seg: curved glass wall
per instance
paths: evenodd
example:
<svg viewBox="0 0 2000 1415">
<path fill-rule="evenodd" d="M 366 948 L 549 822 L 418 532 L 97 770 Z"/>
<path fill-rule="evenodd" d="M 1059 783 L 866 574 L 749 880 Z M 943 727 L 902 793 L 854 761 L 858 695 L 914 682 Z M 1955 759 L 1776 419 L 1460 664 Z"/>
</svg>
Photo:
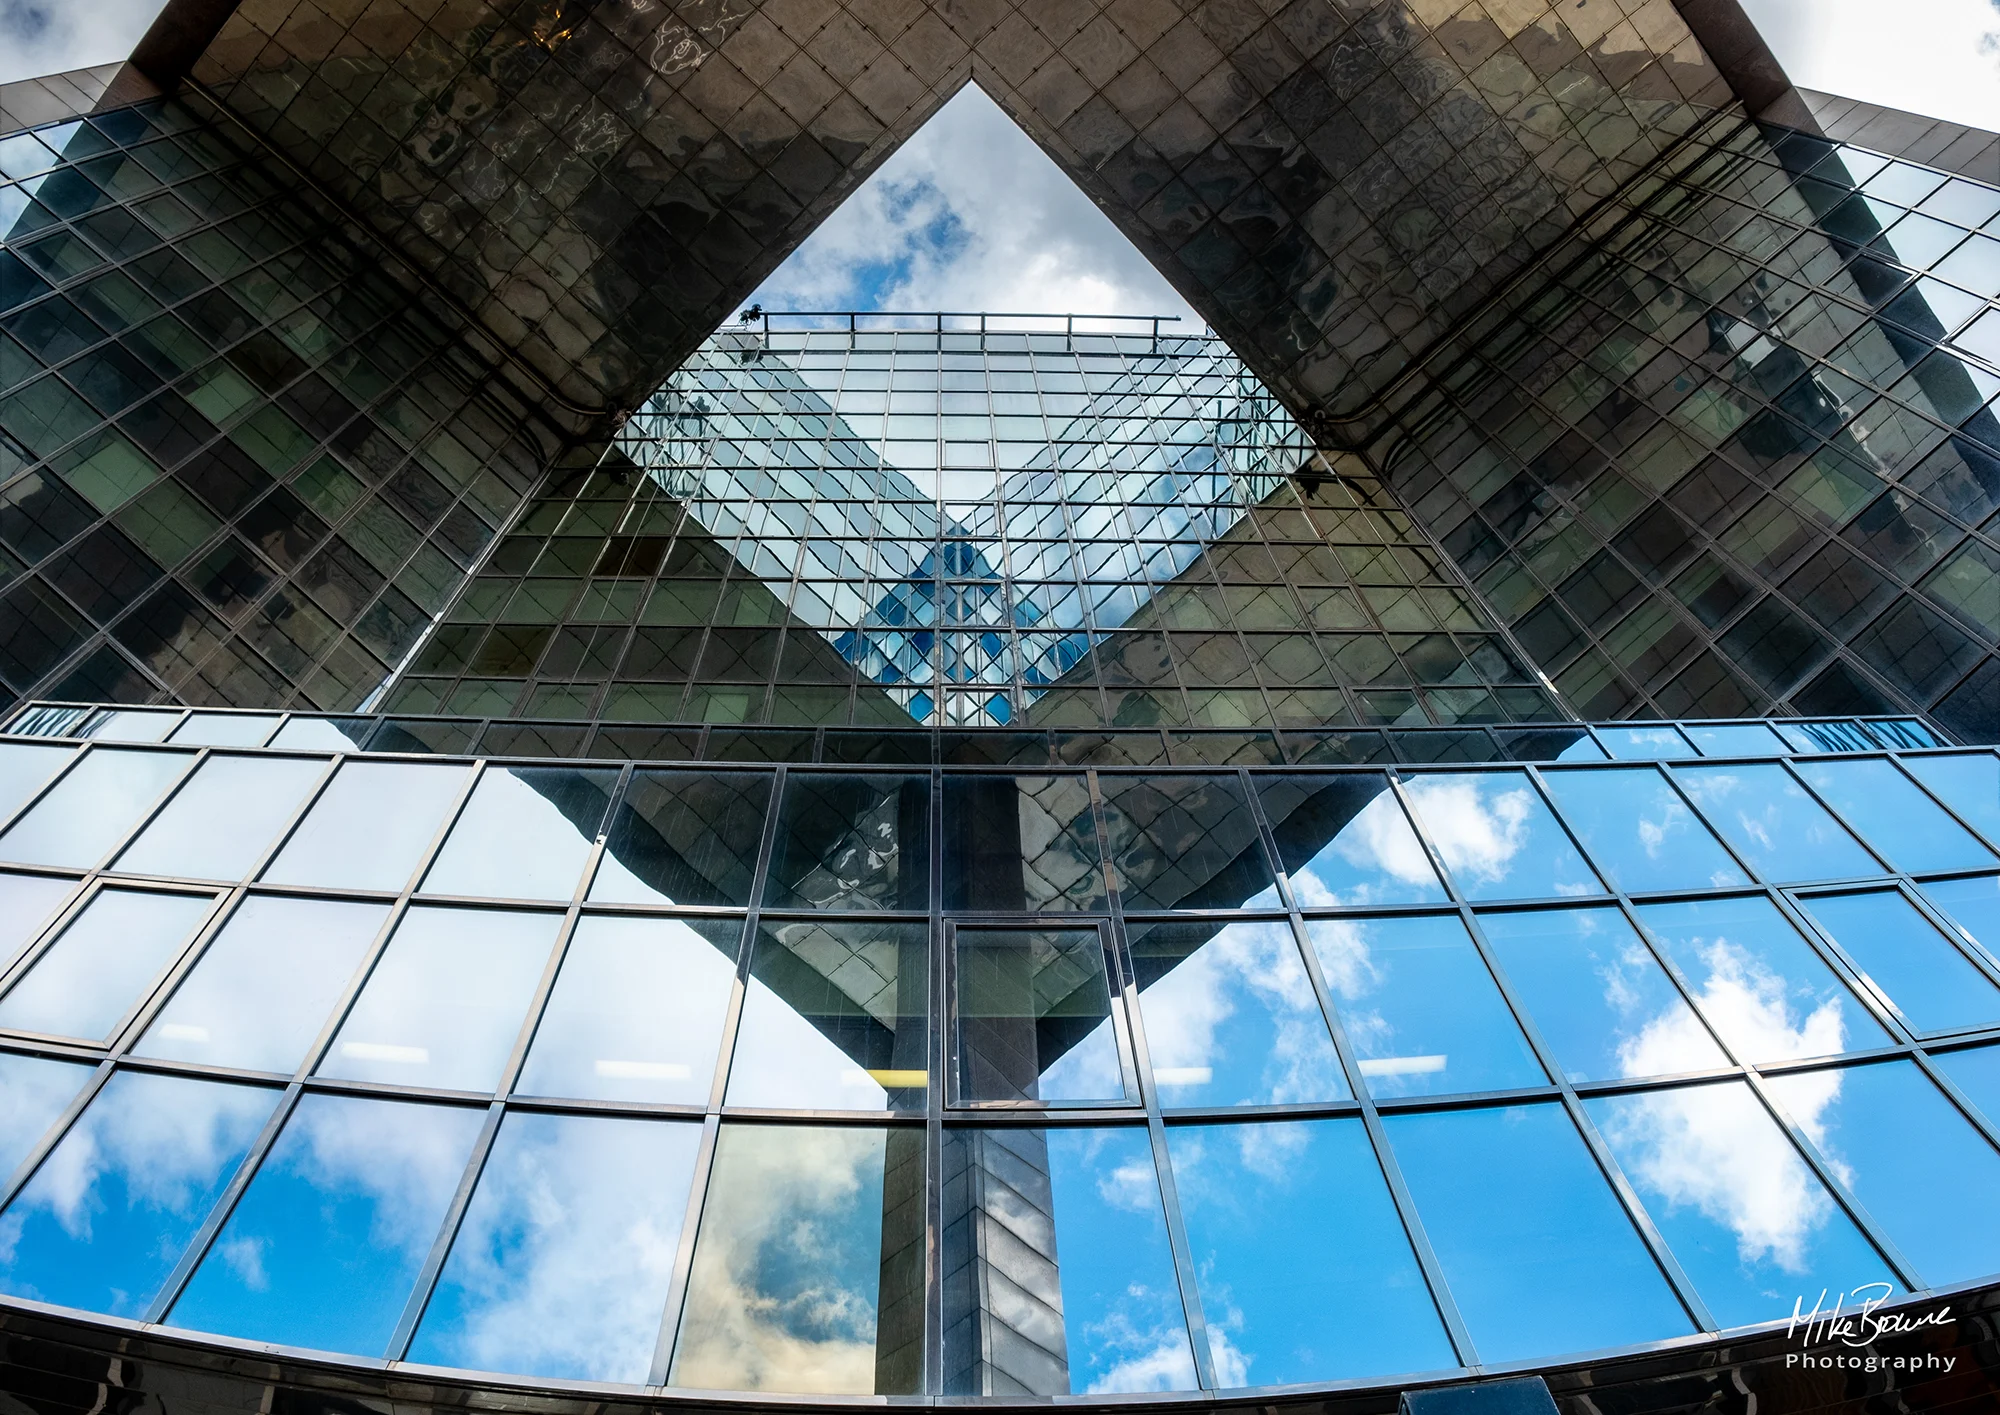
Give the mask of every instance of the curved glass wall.
<svg viewBox="0 0 2000 1415">
<path fill-rule="evenodd" d="M 688 1391 L 1019 1396 L 1255 1389 L 1533 1364 L 1783 1320 L 1828 1292 L 1923 1293 L 1988 1280 L 2000 1267 L 2000 814 L 2000 758 L 1874 720 L 1582 729 L 1524 760 L 1434 765 L 1197 767 L 624 763 L 359 750 L 323 718 L 39 707 L 0 740 L 0 1293 L 120 1319 L 378 1361 Z"/>
</svg>

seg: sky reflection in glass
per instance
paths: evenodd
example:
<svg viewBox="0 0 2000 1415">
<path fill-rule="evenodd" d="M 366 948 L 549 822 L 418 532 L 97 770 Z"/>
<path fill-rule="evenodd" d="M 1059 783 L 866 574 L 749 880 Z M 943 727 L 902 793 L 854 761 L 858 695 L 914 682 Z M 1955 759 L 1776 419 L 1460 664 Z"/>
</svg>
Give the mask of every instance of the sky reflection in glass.
<svg viewBox="0 0 2000 1415">
<path fill-rule="evenodd" d="M 68 878 L 0 872 L 0 971 L 10 966 L 38 935 L 42 927 L 57 911 L 75 889 L 76 881 Z"/>
<path fill-rule="evenodd" d="M 1728 1060 L 1649 950 L 1616 907 L 1485 913 L 1479 919 L 1494 954 L 1531 1019 L 1571 1081 L 1684 1073 L 1728 1065 Z"/>
<path fill-rule="evenodd" d="M 1721 1325 L 1743 1325 L 1791 1316 L 1793 1299 L 1802 1295 L 1809 1311 L 1819 1290 L 1846 1291 L 1880 1280 L 1899 1292 L 1902 1285 L 1744 1082 L 1717 1084 L 1586 1099 L 1585 1108 L 1661 1233 Z"/>
<path fill-rule="evenodd" d="M 1670 725 L 1654 726 L 1605 726 L 1597 728 L 1597 735 L 1615 760 L 1650 761 L 1692 758 L 1698 755 L 1694 747 Z"/>
<path fill-rule="evenodd" d="M 214 901 L 210 896 L 103 889 L 76 915 L 0 1002 L 0 1027 L 102 1042 L 139 999 L 143 991 L 206 917 Z"/>
<path fill-rule="evenodd" d="M 462 788 L 468 768 L 456 765 L 348 760 L 344 763 L 264 875 L 266 881 L 398 892 L 404 887 Z"/>
<path fill-rule="evenodd" d="M 1765 1084 L 1808 1138 L 1823 1152 L 1888 1238 L 1917 1267 L 1920 1278 L 1931 1285 L 1967 1280 L 2000 1271 L 2000 1207 L 1992 1202 L 2000 1187 L 2000 1155 L 1912 1062 L 1891 1063 L 1774 1076 Z"/>
<path fill-rule="evenodd" d="M 1629 893 L 1686 889 L 1718 888 L 1748 883 L 1747 877 L 1657 769 L 1634 769 L 1550 770 L 1542 774 L 1549 790 L 1594 859 L 1615 884 Z"/>
<path fill-rule="evenodd" d="M 1983 834 L 1989 843 L 2000 845 L 2000 759 L 1991 752 L 1911 755 L 1901 758 L 1912 774 L 1961 818 Z"/>
<path fill-rule="evenodd" d="M 1815 801 L 1778 764 L 1674 768 L 1677 779 L 1732 846 L 1766 877 L 1778 883 L 1880 875 L 1883 868 Z"/>
<path fill-rule="evenodd" d="M 1798 762 L 1799 774 L 1895 867 L 1907 873 L 1993 867 L 1995 855 L 1973 837 L 1885 758 L 1823 759 Z"/>
<path fill-rule="evenodd" d="M 76 747 L 36 743 L 0 742 L 0 818 L 11 816 L 76 753 Z"/>
<path fill-rule="evenodd" d="M 460 1179 L 485 1110 L 321 1094 L 304 1095 L 250 1186 L 169 1315 L 171 1326 L 366 1356 L 382 1355 Z"/>
<path fill-rule="evenodd" d="M 1309 921 L 1308 932 L 1365 1083 L 1373 1096 L 1451 1093 L 1544 1084 L 1546 1079 L 1458 916 L 1448 915 L 1366 920 L 1332 919 Z"/>
<path fill-rule="evenodd" d="M 1918 890 L 1950 919 L 1963 937 L 1983 950 L 1989 959 L 2000 961 L 2000 875 L 1984 875 L 1951 880 L 1936 880 L 1922 883 Z"/>
<path fill-rule="evenodd" d="M 1684 725 L 1683 731 L 1700 749 L 1703 755 L 1711 757 L 1750 756 L 1767 756 L 1785 753 L 1788 749 L 1787 744 L 1762 723 L 1728 723 L 1724 724 Z"/>
<path fill-rule="evenodd" d="M 1422 775 L 1406 778 L 1405 791 L 1463 895 L 1474 900 L 1602 894 L 1601 886 L 1523 772 L 1496 772 Z"/>
<path fill-rule="evenodd" d="M 1886 1045 L 1890 1038 L 1793 926 L 1763 897 L 1739 898 L 1639 906 L 1640 919 L 1685 978 L 1695 1002 L 1723 1040 L 1742 1060 L 1755 1063 L 1828 1055 Z"/>
<path fill-rule="evenodd" d="M 601 902 L 745 907 L 748 902 L 772 781 L 769 773 L 638 771 L 634 773 L 607 830 L 607 844 L 589 890 L 589 899 Z"/>
<path fill-rule="evenodd" d="M 0 858 L 11 862 L 84 868 L 94 866 L 123 838 L 167 788 L 180 777 L 194 759 L 191 753 L 111 749 L 95 749 L 0 837 Z"/>
<path fill-rule="evenodd" d="M 210 713 L 195 711 L 171 735 L 169 740 L 176 745 L 231 747 L 256 747 L 264 744 L 280 720 L 276 714 Z"/>
<path fill-rule="evenodd" d="M 1876 987 L 1909 1027 L 1920 1033 L 1962 1030 L 2000 1022 L 2000 990 L 1897 890 L 1879 890 L 1804 898 L 1801 902 L 1808 915 L 1843 949 L 1862 978 Z"/>
<path fill-rule="evenodd" d="M 1122 1101 L 1126 1095 L 1121 1041 L 1114 1023 L 1101 936 L 1096 929 L 1041 930 L 959 929 L 956 935 L 955 1005 L 958 1086 L 962 1100 Z"/>
<path fill-rule="evenodd" d="M 1504 1363 L 1686 1335 L 1690 1322 L 1560 1104 L 1536 1105 L 1385 1116 L 1387 1136 L 1481 1360 Z"/>
<path fill-rule="evenodd" d="M 432 894 L 567 901 L 574 895 L 617 778 L 617 772 L 548 768 L 490 768 L 483 775 L 422 883 L 423 892 Z"/>
<path fill-rule="evenodd" d="M 132 1072 L 114 1075 L 12 1203 L 4 1219 L 16 1235 L 0 1263 L 0 1288 L 12 1294 L 124 1317 L 140 1316 L 214 1204 L 279 1100 L 278 1090 Z"/>
<path fill-rule="evenodd" d="M 93 1070 L 90 1065 L 10 1053 L 0 1053 L 0 1183 L 13 1173 L 89 1079 Z"/>
<path fill-rule="evenodd" d="M 1934 1064 L 1984 1116 L 1990 1127 L 2000 1127 L 2000 1046 L 1989 1045 L 1956 1051 L 1933 1054 Z"/>
<path fill-rule="evenodd" d="M 1258 787 L 1295 895 L 1303 908 L 1444 902 L 1445 894 L 1428 855 L 1384 777 L 1340 774 L 1331 776 L 1262 778 Z"/>
<path fill-rule="evenodd" d="M 1457 1363 L 1360 1119 L 1346 1118 L 1228 1126 L 1173 1127 L 1167 1131 L 1178 1195 L 1197 1274 L 1217 1383 L 1223 1387 L 1351 1379 L 1444 1368 Z"/>
<path fill-rule="evenodd" d="M 635 1119 L 516 1113 L 504 1120 L 407 1358 L 415 1362 L 556 1378 L 641 1383 L 647 1380 L 678 1248 L 701 1132 L 697 1124 Z"/>
<path fill-rule="evenodd" d="M 116 861 L 115 868 L 124 872 L 234 881 L 242 878 L 257 864 L 326 769 L 324 761 L 279 757 L 210 756 L 178 789 L 173 798 Z"/>
</svg>

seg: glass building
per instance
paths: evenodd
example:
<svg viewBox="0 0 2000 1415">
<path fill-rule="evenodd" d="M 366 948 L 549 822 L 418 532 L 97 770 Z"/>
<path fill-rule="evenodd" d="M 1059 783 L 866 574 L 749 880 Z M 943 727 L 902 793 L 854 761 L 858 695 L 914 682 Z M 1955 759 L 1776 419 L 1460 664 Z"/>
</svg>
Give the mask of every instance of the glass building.
<svg viewBox="0 0 2000 1415">
<path fill-rule="evenodd" d="M 535 1408 L 555 1412 L 966 1405 L 1482 1412 L 1531 1397 L 1571 1414 L 1980 1409 L 2000 1384 L 2000 494 L 2000 137 L 1793 88 L 1727 0 L 936 3 L 908 0 L 173 2 L 126 65 L 0 87 L 0 1389 L 34 1411 Z M 1174 282 L 1210 327 L 1147 319 L 735 312 L 812 228 L 967 81 L 988 92 Z M 1870 1303 L 1901 1321 L 1828 1330 Z"/>
</svg>

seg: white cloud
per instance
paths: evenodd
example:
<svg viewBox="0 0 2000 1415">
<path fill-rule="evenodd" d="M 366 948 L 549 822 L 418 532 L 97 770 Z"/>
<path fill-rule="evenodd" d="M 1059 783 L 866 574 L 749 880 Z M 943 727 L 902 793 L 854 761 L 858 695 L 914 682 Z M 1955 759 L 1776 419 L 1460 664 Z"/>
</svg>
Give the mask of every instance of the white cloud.
<svg viewBox="0 0 2000 1415">
<path fill-rule="evenodd" d="M 2000 129 L 2000 7 L 1991 0 L 1903 0 L 1891 7 L 1878 0 L 1743 0 L 1743 7 L 1795 84 L 1987 129 Z"/>
<path fill-rule="evenodd" d="M 163 0 L 0 0 L 0 83 L 116 62 L 126 57 L 163 7 Z"/>
</svg>

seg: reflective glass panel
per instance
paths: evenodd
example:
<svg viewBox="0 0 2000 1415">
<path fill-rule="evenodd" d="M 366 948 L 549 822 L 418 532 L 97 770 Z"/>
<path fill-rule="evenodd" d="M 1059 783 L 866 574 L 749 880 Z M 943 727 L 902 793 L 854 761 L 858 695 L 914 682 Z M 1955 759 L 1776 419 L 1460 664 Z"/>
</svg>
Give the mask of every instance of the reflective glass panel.
<svg viewBox="0 0 2000 1415">
<path fill-rule="evenodd" d="M 1995 855 L 1944 812 L 1888 760 L 1877 758 L 1834 758 L 1803 761 L 1797 765 L 1801 776 L 1895 867 L 1907 873 L 1993 867 Z"/>
<path fill-rule="evenodd" d="M 10 1053 L 0 1053 L 0 1184 L 14 1172 L 93 1074 L 92 1066 Z"/>
<path fill-rule="evenodd" d="M 382 1355 L 462 1175 L 485 1110 L 310 1093 L 303 1097 L 220 1234 L 169 1314 L 170 1325 L 243 1338 L 369 1356 Z"/>
<path fill-rule="evenodd" d="M 560 768 L 490 768 L 486 770 L 421 885 L 424 893 L 568 901 L 574 894 L 617 780 L 617 772 Z"/>
<path fill-rule="evenodd" d="M 15 742 L 0 743 L 0 818 L 11 816 L 45 782 L 77 753 L 75 747 Z"/>
<path fill-rule="evenodd" d="M 2000 1271 L 2000 1208 L 1991 1199 L 2000 1189 L 2000 1155 L 1912 1062 L 1891 1063 L 1775 1076 L 1765 1082 L 1778 1102 L 1827 1158 L 1890 1241 L 1915 1265 L 1922 1280 L 1934 1285 L 1967 1280 Z"/>
<path fill-rule="evenodd" d="M 1387 1116 L 1384 1121 L 1390 1143 L 1451 1290 L 1482 1361 L 1506 1362 L 1687 1335 L 1692 1325 L 1560 1104 L 1537 1105 Z"/>
<path fill-rule="evenodd" d="M 415 1362 L 556 1378 L 644 1383 L 648 1378 L 682 1229 L 700 1137 L 698 1124 L 513 1112 L 503 1121 L 407 1358 Z"/>
<path fill-rule="evenodd" d="M 1122 1063 L 1123 1043 L 1114 1022 L 1101 935 L 1095 930 L 961 929 L 957 930 L 954 976 L 957 1084 L 961 1100 L 1121 1101 L 1127 1094 Z"/>
<path fill-rule="evenodd" d="M 1405 789 L 1420 821 L 1464 895 L 1475 900 L 1599 894 L 1602 888 L 1523 772 L 1503 772 L 1423 775 L 1406 778 Z"/>
<path fill-rule="evenodd" d="M 1479 922 L 1499 963 L 1538 1031 L 1571 1081 L 1684 1073 L 1728 1065 L 1726 1057 L 1621 912 L 1612 907 L 1484 913 Z"/>
<path fill-rule="evenodd" d="M 1989 875 L 1950 880 L 1927 881 L 1919 886 L 1920 891 L 1951 920 L 1963 937 L 1983 949 L 1989 958 L 2000 960 L 2000 876 Z"/>
<path fill-rule="evenodd" d="M 525 1094 L 629 1101 L 704 1104 L 709 1098 L 743 926 L 739 920 L 692 920 L 587 916 L 577 924 L 516 1089 Z"/>
<path fill-rule="evenodd" d="M 76 885 L 75 879 L 0 872 L 0 971 L 10 966 L 36 937 L 43 926 L 70 896 Z"/>
<path fill-rule="evenodd" d="M 1661 1233 L 1718 1321 L 1725 1327 L 1789 1318 L 1793 1299 L 1802 1295 L 1808 1312 L 1821 1289 L 1838 1293 L 1880 1281 L 1899 1292 L 1902 1286 L 1746 1084 L 1737 1082 L 1587 1099 L 1585 1108 Z"/>
<path fill-rule="evenodd" d="M 1320 1008 L 1289 923 L 1279 920 L 1230 923 L 1167 923 L 1133 926 L 1131 945 L 1154 1082 L 1166 1107 L 1293 1103 L 1347 1098 L 1349 1093 Z"/>
<path fill-rule="evenodd" d="M 234 912 L 135 1047 L 137 1054 L 289 1074 L 296 1071 L 387 917 L 387 906 L 324 900 L 252 895 Z"/>
<path fill-rule="evenodd" d="M 209 896 L 108 889 L 99 891 L 0 1001 L 0 1027 L 103 1042 L 204 919 L 214 901 Z"/>
<path fill-rule="evenodd" d="M 261 747 L 271 735 L 279 720 L 276 714 L 210 713 L 196 711 L 191 714 L 169 738 L 175 745 Z"/>
<path fill-rule="evenodd" d="M 1738 756 L 1765 756 L 1782 754 L 1788 751 L 1787 744 L 1762 723 L 1686 725 L 1682 730 L 1700 749 L 1703 755 L 1713 757 Z"/>
<path fill-rule="evenodd" d="M 2000 845 L 2000 759 L 1990 753 L 1913 755 L 1901 758 L 1911 773 L 1950 808 L 1992 842 Z"/>
<path fill-rule="evenodd" d="M 1762 1062 L 1825 1055 L 1886 1045 L 1890 1039 L 1801 935 L 1766 898 L 1744 898 L 1639 906 L 1640 919 L 1684 977 L 1695 1002 L 1727 1046 L 1743 1061 Z"/>
<path fill-rule="evenodd" d="M 1614 759 L 1642 761 L 1666 760 L 1696 757 L 1697 751 L 1671 725 L 1653 726 L 1605 726 L 1597 728 L 1597 736 Z"/>
<path fill-rule="evenodd" d="M 926 1100 L 928 1057 L 928 925 L 822 922 L 765 923 L 755 942 L 726 1095 L 730 1105 L 834 1110 L 922 1109 Z"/>
<path fill-rule="evenodd" d="M 1054 1395 L 1192 1389 L 1195 1373 L 1147 1131 L 1131 1128 L 947 1130 L 944 1151 L 945 1390 L 954 1394 Z"/>
<path fill-rule="evenodd" d="M 1361 1122 L 1348 1118 L 1240 1125 L 1171 1127 L 1167 1133 L 1178 1197 L 1195 1265 L 1218 1383 L 1224 1387 L 1354 1379 L 1453 1367 L 1457 1362 Z"/>
<path fill-rule="evenodd" d="M 1428 855 L 1384 777 L 1371 774 L 1339 774 L 1323 776 L 1259 777 L 1259 792 L 1294 893 L 1303 908 L 1444 902 L 1445 894 Z"/>
<path fill-rule="evenodd" d="M 93 717 L 78 735 L 106 742 L 154 743 L 162 740 L 180 719 L 180 710 L 113 709 L 104 711 Z"/>
<path fill-rule="evenodd" d="M 0 1287 L 14 1295 L 126 1317 L 141 1316 L 234 1173 L 280 1098 L 277 1090 L 122 1071 L 109 1081 L 8 1208 L 5 1218 L 15 1236 L 0 1260 Z"/>
<path fill-rule="evenodd" d="M 1646 768 L 1550 770 L 1543 775 L 1550 792 L 1594 859 L 1616 885 L 1631 894 L 1659 890 L 1715 888 L 1747 883 L 1747 877 L 1657 770 Z"/>
<path fill-rule="evenodd" d="M 263 857 L 324 772 L 325 763 L 309 759 L 215 755 L 203 762 L 139 836 L 121 853 L 114 867 L 124 872 L 234 881 L 246 875 Z"/>
<path fill-rule="evenodd" d="M 593 901 L 621 903 L 745 906 L 748 900 L 773 779 L 765 773 L 640 771 L 634 773 L 608 829 L 606 847 L 588 894 Z"/>
<path fill-rule="evenodd" d="M 292 716 L 267 745 L 278 748 L 347 752 L 355 750 L 374 728 L 376 722 L 370 718 L 336 719 Z"/>
<path fill-rule="evenodd" d="M 1989 1126 L 2000 1125 L 2000 1047 L 1990 1045 L 1957 1051 L 1932 1053 L 1932 1062 L 1985 1117 Z"/>
<path fill-rule="evenodd" d="M 100 862 L 194 760 L 191 753 L 111 749 L 95 750 L 0 837 L 0 858 L 14 862 L 87 868 Z"/>
<path fill-rule="evenodd" d="M 556 938 L 562 916 L 554 914 L 443 908 L 412 908 L 404 916 L 317 1071 L 324 1076 L 487 1092 L 497 1086 Z"/>
<path fill-rule="evenodd" d="M 1674 768 L 1676 778 L 1734 849 L 1768 879 L 1781 883 L 1818 879 L 1862 877 L 1883 874 L 1883 868 L 1815 801 L 1778 764 Z"/>
<path fill-rule="evenodd" d="M 265 880 L 281 883 L 360 888 L 397 892 L 404 888 L 462 789 L 469 768 L 455 765 L 349 760 L 342 765 L 265 874 Z"/>
<path fill-rule="evenodd" d="M 1308 921 L 1308 933 L 1370 1094 L 1381 1096 L 1451 1093 L 1545 1084 L 1546 1079 L 1459 918 L 1451 915 L 1392 919 L 1327 919 Z"/>
<path fill-rule="evenodd" d="M 1127 911 L 1268 907 L 1278 903 L 1274 880 L 1253 814 L 1235 777 L 1185 775 L 1163 776 L 1104 775 L 1100 779 L 1114 878 Z"/>
<path fill-rule="evenodd" d="M 1874 986 L 1910 1028 L 1920 1033 L 1959 1030 L 2000 1022 L 2000 990 L 1901 894 L 1893 889 L 1804 898 L 1800 903 L 1813 921 L 1843 949 L 1864 981 Z"/>
<path fill-rule="evenodd" d="M 1050 911 L 1103 909 L 1105 892 L 1087 781 L 1080 775 L 953 775 L 944 777 L 943 814 L 945 908 L 987 911 L 1019 910 Z"/>
<path fill-rule="evenodd" d="M 909 1393 L 922 1381 L 924 1234 L 924 1133 L 918 1128 L 722 1125 L 710 1174 L 669 1381 L 683 1387 L 843 1394 Z"/>
<path fill-rule="evenodd" d="M 788 777 L 765 897 L 766 906 L 826 910 L 928 909 L 929 776 L 796 773 Z"/>
</svg>

